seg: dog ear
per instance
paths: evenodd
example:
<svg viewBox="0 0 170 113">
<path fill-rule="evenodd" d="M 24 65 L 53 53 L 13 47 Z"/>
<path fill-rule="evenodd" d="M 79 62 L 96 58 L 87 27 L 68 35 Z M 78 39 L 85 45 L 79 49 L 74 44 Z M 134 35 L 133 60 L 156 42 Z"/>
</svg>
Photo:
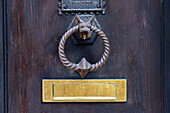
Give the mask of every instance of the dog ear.
<svg viewBox="0 0 170 113">
<path fill-rule="evenodd" d="M 95 15 L 91 16 L 93 17 L 87 22 L 92 25 L 93 20 L 94 22 Z"/>
<path fill-rule="evenodd" d="M 84 22 L 78 15 L 77 13 L 76 16 L 78 23 L 83 23 Z"/>
</svg>

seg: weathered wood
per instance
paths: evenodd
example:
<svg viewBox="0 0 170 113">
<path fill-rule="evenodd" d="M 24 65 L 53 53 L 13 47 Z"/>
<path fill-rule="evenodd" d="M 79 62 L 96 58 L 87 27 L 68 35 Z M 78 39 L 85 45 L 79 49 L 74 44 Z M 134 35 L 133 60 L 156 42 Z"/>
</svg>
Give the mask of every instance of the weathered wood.
<svg viewBox="0 0 170 113">
<path fill-rule="evenodd" d="M 3 2 L 4 1 L 0 0 L 0 112 L 3 113 L 4 113 L 4 64 L 3 49 L 3 6 L 2 8 L 3 4 Z"/>
<path fill-rule="evenodd" d="M 169 113 L 170 111 L 170 85 L 169 83 L 170 79 L 170 1 L 166 0 L 164 0 L 164 24 L 163 22 L 164 26 L 164 47 L 163 45 L 164 53 L 164 61 L 163 66 L 164 64 L 164 71 L 163 69 L 164 73 L 164 107 L 165 113 Z"/>
<path fill-rule="evenodd" d="M 162 86 L 161 63 L 161 0 L 111 0 L 107 1 L 107 8 L 106 15 L 100 15 L 96 16 L 103 30 L 109 39 L 111 47 L 111 53 L 108 61 L 102 69 L 88 74 L 86 78 L 95 78 L 99 79 L 104 78 L 127 78 L 128 82 L 128 99 L 127 103 L 58 103 L 52 104 L 42 103 L 41 84 L 41 80 L 44 78 L 80 78 L 77 73 L 69 70 L 63 66 L 59 59 L 57 51 L 59 41 L 74 17 L 72 15 L 64 16 L 58 16 L 57 7 L 57 0 L 8 0 L 7 6 L 8 10 L 8 65 L 8 112 L 11 113 L 33 112 L 38 113 L 61 113 L 59 112 L 68 113 L 83 113 L 124 113 L 162 113 L 163 100 L 162 97 Z M 102 42 L 99 38 L 93 46 L 75 46 L 71 39 L 66 42 L 66 56 L 69 56 L 69 59 L 74 62 L 79 62 L 82 57 L 85 56 L 89 62 L 94 63 L 99 60 L 103 52 Z"/>
</svg>

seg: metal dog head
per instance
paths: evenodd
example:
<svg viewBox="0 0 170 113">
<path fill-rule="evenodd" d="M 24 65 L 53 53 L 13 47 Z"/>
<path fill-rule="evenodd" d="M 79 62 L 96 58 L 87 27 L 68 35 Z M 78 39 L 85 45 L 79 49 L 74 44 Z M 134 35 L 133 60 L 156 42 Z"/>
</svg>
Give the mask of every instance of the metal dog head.
<svg viewBox="0 0 170 113">
<path fill-rule="evenodd" d="M 85 22 L 86 21 L 83 21 L 76 13 L 76 16 L 78 24 L 79 29 L 78 29 L 79 31 L 79 35 L 81 39 L 85 40 L 89 39 L 90 32 L 92 24 L 93 21 L 95 16 L 94 17 L 94 14 L 90 20 Z"/>
</svg>

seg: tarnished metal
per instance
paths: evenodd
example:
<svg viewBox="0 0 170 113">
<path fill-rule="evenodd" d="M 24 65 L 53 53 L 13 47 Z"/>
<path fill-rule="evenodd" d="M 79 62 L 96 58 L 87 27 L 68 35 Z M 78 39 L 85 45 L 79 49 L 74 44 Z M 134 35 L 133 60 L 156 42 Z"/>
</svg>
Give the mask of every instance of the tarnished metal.
<svg viewBox="0 0 170 113">
<path fill-rule="evenodd" d="M 76 16 L 74 17 L 70 25 L 67 29 L 68 30 L 75 26 L 82 23 L 78 23 L 78 20 L 76 19 L 80 19 L 79 20 L 84 22 L 88 28 L 88 22 L 90 22 L 89 20 L 91 20 L 93 18 L 93 22 L 92 20 L 91 23 L 90 24 L 95 27 L 99 29 L 101 29 L 100 25 L 95 17 L 93 17 L 94 15 L 78 15 L 78 17 Z M 88 40 L 81 40 L 82 38 L 80 36 L 78 31 L 77 31 L 71 35 L 71 36 L 73 40 L 76 45 L 93 45 L 96 40 L 98 37 L 98 35 L 92 31 L 90 29 L 89 34 Z"/>
<path fill-rule="evenodd" d="M 127 100 L 127 83 L 126 79 L 103 79 L 98 80 L 94 79 L 89 80 L 83 79 L 85 80 L 66 80 L 68 79 L 61 80 L 63 79 L 58 80 L 56 79 L 52 80 L 48 79 L 44 79 L 42 82 L 42 98 L 43 102 L 126 102 Z"/>
<path fill-rule="evenodd" d="M 79 26 L 81 25 L 77 24 L 79 25 L 72 28 L 65 33 L 60 41 L 59 46 L 59 55 L 61 62 L 62 60 L 63 65 L 67 67 L 69 69 L 76 71 L 80 74 L 81 78 L 85 78 L 85 77 L 88 72 L 95 71 L 101 68 L 106 62 L 109 56 L 110 51 L 110 47 L 108 39 L 106 35 L 99 29 L 95 27 L 90 24 L 91 22 L 91 20 L 93 20 L 94 16 L 90 21 L 90 22 L 88 22 L 89 24 L 85 23 L 84 21 L 81 21 L 77 19 L 79 24 L 80 23 L 82 23 L 80 24 L 85 26 Z M 84 40 L 88 39 L 87 35 L 89 30 L 90 29 L 94 32 L 100 36 L 104 44 L 104 49 L 105 47 L 104 53 L 102 57 L 97 63 L 93 64 L 91 64 L 84 58 L 77 64 L 70 62 L 66 57 L 64 50 L 65 43 L 68 38 L 69 36 L 70 38 L 70 35 L 74 33 L 75 33 L 78 29 L 80 33 L 81 31 L 82 38 L 84 38 Z M 78 15 L 77 18 L 79 18 Z M 87 26 L 88 25 L 88 28 Z M 84 29 L 85 28 L 87 29 Z"/>
<path fill-rule="evenodd" d="M 76 12 L 83 13 L 81 12 L 86 13 L 94 13 L 99 14 L 101 12 L 103 14 L 105 14 L 105 9 L 106 11 L 105 7 L 106 3 L 105 0 L 59 0 L 59 4 L 58 2 L 59 8 L 59 14 L 65 13 L 65 14 L 69 13 L 74 14 Z"/>
<path fill-rule="evenodd" d="M 89 38 L 90 34 L 90 32 L 93 20 L 94 20 L 94 14 L 93 17 L 88 20 L 89 21 L 84 21 L 80 18 L 79 17 L 76 13 L 77 22 L 78 20 L 78 25 L 79 29 L 78 29 L 79 31 L 79 35 L 81 39 L 86 40 Z"/>
</svg>

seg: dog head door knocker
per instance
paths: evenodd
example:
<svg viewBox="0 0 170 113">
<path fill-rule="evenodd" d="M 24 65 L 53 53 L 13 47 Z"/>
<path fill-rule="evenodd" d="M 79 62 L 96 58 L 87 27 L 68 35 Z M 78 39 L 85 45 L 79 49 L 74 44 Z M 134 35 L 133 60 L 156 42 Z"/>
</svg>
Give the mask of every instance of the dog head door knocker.
<svg viewBox="0 0 170 113">
<path fill-rule="evenodd" d="M 78 25 L 76 25 L 68 30 L 62 37 L 59 44 L 59 55 L 60 59 L 64 66 L 65 66 L 69 69 L 76 71 L 80 74 L 81 78 L 85 78 L 88 72 L 95 71 L 101 68 L 106 62 L 109 56 L 110 48 L 109 42 L 107 37 L 102 30 L 92 24 L 94 20 L 95 16 L 94 15 L 90 15 L 90 18 L 87 21 L 87 18 L 80 18 L 76 13 L 77 24 Z M 77 32 L 78 31 L 79 36 L 81 40 L 88 40 L 90 37 L 91 32 L 95 32 L 102 40 L 104 44 L 104 53 L 100 60 L 96 63 L 95 64 L 91 64 L 84 58 L 77 64 L 70 62 L 66 57 L 64 50 L 65 43 L 69 36 L 70 37 L 73 33 Z M 89 15 L 87 15 L 88 16 L 89 18 Z M 86 17 L 86 15 L 84 16 Z"/>
<path fill-rule="evenodd" d="M 78 29 L 79 35 L 81 39 L 85 40 L 89 39 L 90 33 L 91 28 L 93 20 L 94 20 L 94 14 L 91 19 L 87 21 L 83 21 L 76 13 L 76 16 L 78 24 Z"/>
</svg>

